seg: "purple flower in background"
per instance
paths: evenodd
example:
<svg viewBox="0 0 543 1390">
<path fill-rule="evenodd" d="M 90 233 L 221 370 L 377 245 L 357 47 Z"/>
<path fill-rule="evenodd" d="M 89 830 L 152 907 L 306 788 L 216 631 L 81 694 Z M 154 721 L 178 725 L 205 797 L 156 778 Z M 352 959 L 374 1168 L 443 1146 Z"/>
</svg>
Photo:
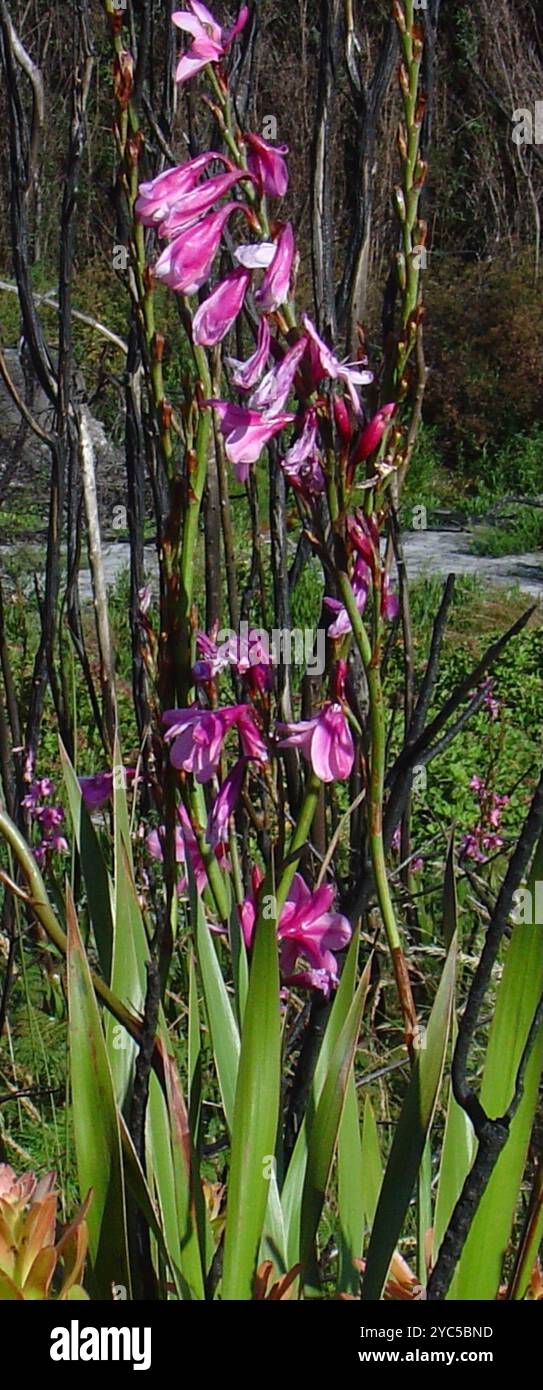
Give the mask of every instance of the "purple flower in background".
<svg viewBox="0 0 543 1390">
<path fill-rule="evenodd" d="M 64 812 L 61 806 L 50 805 L 37 808 L 34 814 L 34 818 L 40 825 L 45 834 L 57 829 L 59 825 L 64 822 Z"/>
<path fill-rule="evenodd" d="M 350 940 L 352 932 L 348 920 L 341 914 L 331 911 L 335 893 L 334 885 L 324 885 L 312 892 L 298 872 L 290 888 L 287 900 L 281 913 L 277 929 L 282 977 L 285 984 L 295 984 L 319 990 L 327 996 L 337 983 L 338 977 L 337 961 L 333 952 L 344 949 Z M 257 869 L 253 875 L 253 892 L 241 906 L 240 917 L 245 943 L 249 950 L 252 945 L 257 917 L 257 892 L 263 877 Z M 300 958 L 307 963 L 309 968 L 295 969 Z"/>
<path fill-rule="evenodd" d="M 384 620 L 392 620 L 397 617 L 399 610 L 399 598 L 396 592 L 392 590 L 391 583 L 389 575 L 385 572 L 382 576 L 381 591 L 381 614 Z"/>
<path fill-rule="evenodd" d="M 21 803 L 22 807 L 32 813 L 39 807 L 40 801 L 54 794 L 55 785 L 51 779 L 46 778 L 32 782 L 27 793 Z"/>
<path fill-rule="evenodd" d="M 289 150 L 287 145 L 274 146 L 269 144 L 259 135 L 247 132 L 244 137 L 245 143 L 249 147 L 248 166 L 258 183 L 261 193 L 281 198 L 285 195 L 288 187 L 289 177 L 288 169 L 284 156 L 288 154 Z"/>
<path fill-rule="evenodd" d="M 254 353 L 244 362 L 231 357 L 225 359 L 226 364 L 231 370 L 231 381 L 233 386 L 240 390 L 247 391 L 253 388 L 261 378 L 266 366 L 269 355 L 271 337 L 269 325 L 267 320 L 264 316 L 260 321 L 256 346 Z"/>
<path fill-rule="evenodd" d="M 176 82 L 183 82 L 191 78 L 208 63 L 216 63 L 227 53 L 236 37 L 243 29 L 249 16 L 249 11 L 246 5 L 241 8 L 237 21 L 230 29 L 222 27 L 201 0 L 187 0 L 191 10 L 177 11 L 172 14 L 172 21 L 178 28 L 192 36 L 193 42 L 188 52 L 181 57 L 176 70 Z"/>
<path fill-rule="evenodd" d="M 500 827 L 504 809 L 509 803 L 510 798 L 506 795 L 500 795 L 487 786 L 486 781 L 474 774 L 470 782 L 470 787 L 479 801 L 479 820 L 473 830 L 465 834 L 461 843 L 461 850 L 465 856 L 481 863 L 487 862 L 490 853 L 498 851 L 503 845 L 503 838 L 497 833 Z"/>
<path fill-rule="evenodd" d="M 203 633 L 197 633 L 197 646 L 203 657 L 193 665 L 193 676 L 196 681 L 205 682 L 212 680 L 230 666 L 234 668 L 251 692 L 261 693 L 272 688 L 273 682 L 271 668 L 272 662 L 267 635 L 257 630 L 249 629 L 247 634 L 230 637 L 219 646 L 214 640 Z"/>
<path fill-rule="evenodd" d="M 255 301 L 261 311 L 272 312 L 287 301 L 295 249 L 295 242 L 293 229 L 291 223 L 287 223 L 282 228 L 277 241 L 274 256 L 264 276 L 260 286 L 255 293 Z"/>
<path fill-rule="evenodd" d="M 194 876 L 198 893 L 202 894 L 207 886 L 207 872 L 190 819 L 185 807 L 181 803 L 178 807 L 179 826 L 176 828 L 175 837 L 176 863 L 186 864 L 188 854 Z M 159 830 L 152 830 L 145 839 L 148 851 L 153 858 L 159 861 L 163 861 L 164 826 Z M 218 844 L 215 853 L 216 860 L 226 868 L 230 866 L 222 844 Z M 187 879 L 184 875 L 177 884 L 178 893 L 186 892 Z"/>
<path fill-rule="evenodd" d="M 203 710 L 199 704 L 185 709 L 165 711 L 163 721 L 167 729 L 164 739 L 172 744 L 170 756 L 173 767 L 193 773 L 199 783 L 207 782 L 216 773 L 225 737 L 235 721 L 235 707 L 225 708 L 219 711 Z"/>
<path fill-rule="evenodd" d="M 252 274 L 240 267 L 227 275 L 217 286 L 208 298 L 202 303 L 193 320 L 193 339 L 196 344 L 210 347 L 220 343 L 241 312 Z"/>
<path fill-rule="evenodd" d="M 79 777 L 78 779 L 84 805 L 89 813 L 97 812 L 108 802 L 112 795 L 114 786 L 114 772 L 108 771 L 85 777 Z M 134 769 L 122 768 L 123 786 L 130 786 L 136 775 Z"/>
<path fill-rule="evenodd" d="M 502 707 L 502 702 L 495 697 L 493 693 L 494 686 L 492 678 L 488 678 L 483 684 L 481 688 L 485 691 L 484 706 L 488 710 L 491 720 L 494 721 L 498 718 Z"/>
<path fill-rule="evenodd" d="M 306 460 L 294 465 L 283 459 L 282 466 L 290 484 L 299 491 L 306 501 L 310 502 L 312 498 L 321 494 L 325 488 L 325 477 L 319 457 L 315 454 Z"/>
<path fill-rule="evenodd" d="M 229 654 L 226 643 L 219 647 L 215 641 L 205 633 L 198 632 L 196 638 L 197 649 L 201 654 L 201 658 L 194 663 L 193 670 L 194 679 L 199 682 L 207 682 L 213 680 L 226 669 L 229 664 Z"/>
<path fill-rule="evenodd" d="M 30 822 L 39 829 L 40 841 L 32 846 L 34 855 L 39 864 L 44 864 L 48 855 L 54 852 L 59 853 L 67 851 L 69 847 L 66 839 L 59 828 L 64 822 L 64 811 L 61 805 L 46 804 L 48 799 L 55 794 L 55 784 L 49 777 L 33 781 L 20 805 L 28 812 Z"/>
</svg>

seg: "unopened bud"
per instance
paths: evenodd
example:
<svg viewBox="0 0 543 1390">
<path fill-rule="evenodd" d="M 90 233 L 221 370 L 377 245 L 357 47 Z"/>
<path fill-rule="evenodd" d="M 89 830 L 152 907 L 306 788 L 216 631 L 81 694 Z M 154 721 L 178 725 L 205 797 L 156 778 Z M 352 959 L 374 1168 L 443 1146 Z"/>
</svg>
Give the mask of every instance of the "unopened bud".
<svg viewBox="0 0 543 1390">
<path fill-rule="evenodd" d="M 409 73 L 403 61 L 400 65 L 398 76 L 400 87 L 404 95 L 409 95 Z"/>
<path fill-rule="evenodd" d="M 406 208 L 404 192 L 402 188 L 398 186 L 393 190 L 393 201 L 396 213 L 401 223 L 405 223 L 406 219 Z"/>
<path fill-rule="evenodd" d="M 140 130 L 127 139 L 127 144 L 126 148 L 128 161 L 133 165 L 137 165 L 139 161 L 143 147 L 144 141 L 143 132 Z"/>
<path fill-rule="evenodd" d="M 171 403 L 163 398 L 160 404 L 160 417 L 161 427 L 164 432 L 171 428 L 173 411 Z"/>
<path fill-rule="evenodd" d="M 416 163 L 414 172 L 413 185 L 416 188 L 421 188 L 423 185 L 426 179 L 428 171 L 428 166 L 427 162 L 419 158 Z"/>
<path fill-rule="evenodd" d="M 108 12 L 109 19 L 113 36 L 116 37 L 121 33 L 123 25 L 122 13 L 120 9 L 116 9 L 112 12 Z"/>
<path fill-rule="evenodd" d="M 156 331 L 153 337 L 153 358 L 156 363 L 162 363 L 165 344 L 165 338 L 160 332 Z"/>
<path fill-rule="evenodd" d="M 352 438 L 352 425 L 348 409 L 343 399 L 339 398 L 334 398 L 333 406 L 335 422 L 339 437 L 343 445 L 349 446 Z"/>
<path fill-rule="evenodd" d="M 132 96 L 133 86 L 134 62 L 131 53 L 127 50 L 123 50 L 115 56 L 113 68 L 113 81 L 115 97 L 122 110 L 126 109 Z"/>
<path fill-rule="evenodd" d="M 413 55 L 414 61 L 418 63 L 421 58 L 424 45 L 424 27 L 418 22 L 414 22 L 412 31 L 413 41 Z"/>
<path fill-rule="evenodd" d="M 420 93 L 415 110 L 414 120 L 416 127 L 421 127 L 427 107 L 427 97 L 426 93 Z"/>
<path fill-rule="evenodd" d="M 425 247 L 427 240 L 428 228 L 428 224 L 425 220 L 419 219 L 416 225 L 415 233 L 416 235 L 416 240 L 419 247 Z"/>
</svg>

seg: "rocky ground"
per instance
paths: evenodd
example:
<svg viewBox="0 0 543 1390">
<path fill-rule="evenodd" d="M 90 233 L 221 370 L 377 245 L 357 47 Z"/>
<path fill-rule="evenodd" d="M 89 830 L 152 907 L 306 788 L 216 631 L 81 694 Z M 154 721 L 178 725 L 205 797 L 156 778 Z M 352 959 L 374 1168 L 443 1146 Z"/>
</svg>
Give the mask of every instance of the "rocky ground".
<svg viewBox="0 0 543 1390">
<path fill-rule="evenodd" d="M 543 599 L 543 554 L 539 552 L 496 558 L 479 556 L 472 553 L 470 532 L 465 530 L 445 531 L 428 531 L 406 532 L 403 539 L 408 575 L 412 579 L 424 576 L 470 575 L 496 586 L 509 588 L 517 586 L 528 595 Z M 129 564 L 129 546 L 125 542 L 104 545 L 104 564 L 108 586 L 113 585 L 120 571 Z M 83 600 L 92 596 L 90 572 L 82 569 L 80 576 L 80 593 Z M 156 571 L 156 554 L 153 547 L 147 547 L 145 553 L 146 568 L 151 577 Z"/>
</svg>

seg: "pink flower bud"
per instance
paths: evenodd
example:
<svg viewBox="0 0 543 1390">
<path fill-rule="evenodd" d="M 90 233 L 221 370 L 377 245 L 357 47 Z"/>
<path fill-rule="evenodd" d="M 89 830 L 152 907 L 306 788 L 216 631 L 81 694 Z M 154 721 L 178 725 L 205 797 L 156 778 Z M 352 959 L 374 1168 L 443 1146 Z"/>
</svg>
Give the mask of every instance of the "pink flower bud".
<svg viewBox="0 0 543 1390">
<path fill-rule="evenodd" d="M 390 403 L 383 406 L 376 414 L 362 432 L 356 446 L 353 461 L 354 466 L 369 457 L 378 446 L 390 422 L 392 416 L 396 408 L 395 403 Z"/>
</svg>

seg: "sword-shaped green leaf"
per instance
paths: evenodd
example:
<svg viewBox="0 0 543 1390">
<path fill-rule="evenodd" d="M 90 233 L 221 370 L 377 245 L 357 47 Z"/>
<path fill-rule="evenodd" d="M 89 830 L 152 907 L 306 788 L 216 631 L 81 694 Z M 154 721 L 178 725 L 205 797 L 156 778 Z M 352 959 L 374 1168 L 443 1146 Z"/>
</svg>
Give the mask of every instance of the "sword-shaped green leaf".
<svg viewBox="0 0 543 1390">
<path fill-rule="evenodd" d="M 434 1114 L 441 1083 L 449 1033 L 455 981 L 456 955 L 456 941 L 454 937 L 449 950 L 427 1028 L 424 1046 L 418 1051 L 386 1168 L 368 1249 L 362 1296 L 363 1301 L 377 1301 L 381 1298 L 392 1257 L 397 1246 L 405 1216 L 417 1177 Z"/>
<path fill-rule="evenodd" d="M 244 1016 L 234 1110 L 223 1267 L 222 1296 L 224 1300 L 251 1300 L 253 1293 L 253 1283 L 269 1197 L 269 1182 L 274 1173 L 281 1079 L 281 1044 L 279 994 L 280 987 L 276 920 L 266 920 L 261 914 L 257 923 Z"/>
<path fill-rule="evenodd" d="M 523 1097 L 511 1126 L 509 1137 L 493 1172 L 472 1224 L 449 1294 L 451 1299 L 495 1300 L 502 1279 L 504 1254 L 508 1246 L 520 1192 L 537 1105 L 543 1062 L 543 1026 L 535 1042 L 525 1073 Z M 512 1098 L 519 1063 L 543 990 L 543 932 L 541 924 L 518 924 L 514 925 L 507 952 L 489 1037 L 481 1090 L 481 1103 L 491 1118 L 504 1114 Z M 534 917 L 539 895 L 537 887 L 543 879 L 543 836 L 536 851 L 527 884 Z"/>
<path fill-rule="evenodd" d="M 127 1238 L 124 1183 L 119 1122 L 112 1080 L 100 1017 L 90 973 L 79 930 L 72 895 L 67 889 L 67 966 L 70 1072 L 73 1122 L 80 1194 L 83 1199 L 91 1188 L 93 1195 L 88 1215 L 90 1267 L 90 1291 L 94 1298 L 111 1299 L 114 1285 L 124 1286 L 130 1298 L 131 1285 Z"/>
</svg>

